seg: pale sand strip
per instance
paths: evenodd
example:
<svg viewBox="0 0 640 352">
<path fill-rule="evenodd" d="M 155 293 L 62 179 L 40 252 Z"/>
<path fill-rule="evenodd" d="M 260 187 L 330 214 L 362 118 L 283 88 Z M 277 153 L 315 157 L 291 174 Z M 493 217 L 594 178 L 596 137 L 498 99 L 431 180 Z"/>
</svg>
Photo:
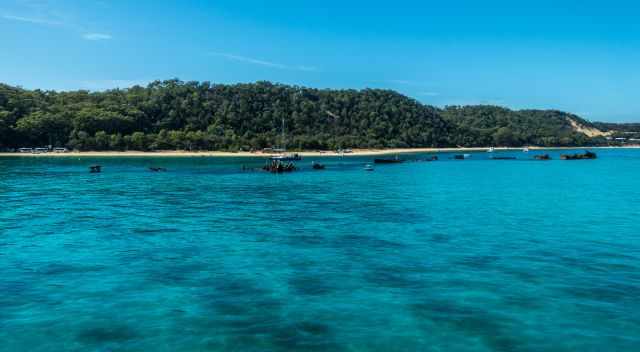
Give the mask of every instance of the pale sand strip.
<svg viewBox="0 0 640 352">
<path fill-rule="evenodd" d="M 89 152 L 46 153 L 42 154 L 22 153 L 0 153 L 0 156 L 50 157 L 48 156 L 59 157 L 267 157 L 277 155 L 277 153 L 249 152 L 204 151 L 195 152 L 185 151 L 158 151 L 150 152 L 134 151 L 118 152 L 114 151 L 98 152 Z M 334 151 L 313 151 L 291 152 L 286 153 L 296 153 L 302 156 L 310 157 L 311 156 L 366 156 L 415 153 L 430 153 L 452 151 L 483 151 L 488 149 L 486 148 L 408 148 L 406 149 L 355 149 L 350 153 L 338 153 Z"/>
<path fill-rule="evenodd" d="M 214 151 L 200 152 L 178 151 L 162 151 L 148 152 L 134 151 L 118 152 L 110 151 L 108 152 L 79 152 L 57 153 L 34 154 L 28 153 L 0 153 L 0 157 L 16 156 L 25 157 L 267 157 L 277 154 L 271 154 L 259 152 L 232 152 Z M 462 152 L 484 152 L 490 148 L 398 148 L 396 149 L 353 149 L 353 153 L 348 153 L 340 154 L 333 151 L 306 151 L 297 153 L 303 156 L 308 157 L 331 156 L 366 156 L 389 155 L 419 153 Z M 629 146 L 625 147 L 558 147 L 552 148 L 530 147 L 531 150 L 590 149 L 640 148 L 640 146 Z M 522 150 L 522 148 L 495 148 L 496 151 L 517 151 Z"/>
</svg>

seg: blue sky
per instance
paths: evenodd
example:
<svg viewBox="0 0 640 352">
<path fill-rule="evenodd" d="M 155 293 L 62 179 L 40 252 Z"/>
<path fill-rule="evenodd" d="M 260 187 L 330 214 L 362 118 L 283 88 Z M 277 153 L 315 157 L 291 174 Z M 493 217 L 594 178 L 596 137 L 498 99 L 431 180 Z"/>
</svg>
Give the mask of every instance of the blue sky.
<svg viewBox="0 0 640 352">
<path fill-rule="evenodd" d="M 99 90 L 173 78 L 221 83 L 249 82 L 263 80 L 321 88 L 387 88 L 396 90 L 431 105 L 494 104 L 517 108 L 551 108 L 573 112 L 591 120 L 628 122 L 640 120 L 640 5 L 629 1 L 503 1 L 495 0 L 407 1 L 346 0 L 301 1 L 263 1 L 77 0 L 0 0 L 0 81 L 29 88 L 65 90 L 74 89 Z"/>
</svg>

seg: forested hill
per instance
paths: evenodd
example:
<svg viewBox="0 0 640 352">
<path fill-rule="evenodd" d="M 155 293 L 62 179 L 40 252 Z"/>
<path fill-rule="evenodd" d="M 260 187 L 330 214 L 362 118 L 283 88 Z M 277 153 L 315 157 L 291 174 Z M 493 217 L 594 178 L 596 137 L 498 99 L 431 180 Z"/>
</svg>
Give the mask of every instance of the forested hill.
<svg viewBox="0 0 640 352">
<path fill-rule="evenodd" d="M 137 86 L 126 90 L 59 92 L 23 89 L 0 84 L 0 148 L 11 148 L 53 145 L 82 150 L 240 150 L 258 149 L 283 144 L 280 137 L 281 121 L 285 120 L 286 144 L 289 149 L 311 149 L 462 146 L 583 145 L 603 141 L 591 139 L 571 126 L 571 120 L 585 126 L 594 126 L 574 115 L 553 111 L 522 110 L 518 111 L 492 106 L 449 107 L 441 109 L 425 105 L 393 91 L 372 89 L 358 90 L 321 90 L 261 82 L 250 84 L 224 85 L 170 80 L 155 82 L 146 87 Z"/>
<path fill-rule="evenodd" d="M 447 107 L 440 111 L 440 115 L 458 128 L 457 133 L 452 137 L 455 144 L 465 146 L 521 146 L 525 145 L 546 146 L 565 146 L 599 144 L 604 142 L 602 138 L 593 138 L 600 134 L 593 124 L 575 115 L 554 110 L 523 110 L 515 111 L 501 107 L 484 105 L 480 106 Z M 589 137 L 585 132 L 590 133 Z"/>
</svg>

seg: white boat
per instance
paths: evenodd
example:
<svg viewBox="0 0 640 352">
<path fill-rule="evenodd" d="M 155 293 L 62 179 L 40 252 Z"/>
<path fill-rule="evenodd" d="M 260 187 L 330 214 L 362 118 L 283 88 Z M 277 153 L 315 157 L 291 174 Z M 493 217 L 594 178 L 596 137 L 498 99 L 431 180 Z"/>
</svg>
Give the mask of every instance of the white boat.
<svg viewBox="0 0 640 352">
<path fill-rule="evenodd" d="M 271 160 L 290 161 L 298 161 L 302 159 L 302 157 L 297 153 L 292 153 L 290 154 L 283 154 L 270 157 Z"/>
<path fill-rule="evenodd" d="M 524 147 L 526 148 L 523 148 L 523 152 L 528 153 L 529 152 L 529 148 L 528 147 Z"/>
<path fill-rule="evenodd" d="M 374 171 L 374 169 L 372 165 L 370 164 L 366 164 L 364 168 L 365 171 Z"/>
<path fill-rule="evenodd" d="M 286 153 L 286 146 L 285 125 L 285 121 L 282 117 L 282 127 L 281 144 L 282 144 L 280 148 L 266 148 L 264 149 L 275 153 L 279 153 L 278 155 L 272 156 L 271 155 L 270 160 L 287 161 L 298 161 L 302 160 L 301 154 L 295 153 Z"/>
<path fill-rule="evenodd" d="M 487 152 L 492 153 L 496 150 L 495 149 L 494 147 L 490 147 L 487 151 Z"/>
</svg>

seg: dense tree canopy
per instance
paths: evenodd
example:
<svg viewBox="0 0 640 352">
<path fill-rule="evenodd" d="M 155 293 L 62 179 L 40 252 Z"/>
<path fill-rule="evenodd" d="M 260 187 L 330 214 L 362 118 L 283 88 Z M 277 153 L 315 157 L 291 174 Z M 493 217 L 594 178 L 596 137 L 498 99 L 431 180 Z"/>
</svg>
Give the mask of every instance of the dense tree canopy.
<svg viewBox="0 0 640 352">
<path fill-rule="evenodd" d="M 571 127 L 568 118 L 593 126 L 576 116 L 557 111 L 513 110 L 492 106 L 476 106 L 437 108 L 425 105 L 393 91 L 372 89 L 358 90 L 321 90 L 261 82 L 250 84 L 225 85 L 171 80 L 154 82 L 146 87 L 136 86 L 126 90 L 57 92 L 36 90 L 32 91 L 0 84 L 0 148 L 53 145 L 82 150 L 221 150 L 258 149 L 286 144 L 289 149 L 317 149 L 354 148 L 475 146 L 566 145 L 580 145 L 592 142 L 583 134 L 575 132 Z M 280 138 L 282 119 L 285 123 L 286 140 Z"/>
<path fill-rule="evenodd" d="M 592 124 L 575 115 L 553 110 L 522 110 L 516 111 L 500 107 L 484 105 L 485 106 L 453 106 L 447 107 L 440 112 L 442 116 L 458 128 L 453 140 L 457 145 L 466 146 L 510 146 L 514 147 L 526 145 L 545 146 L 576 146 L 588 144 L 593 142 L 585 135 L 575 131 L 570 122 L 572 120 L 584 126 L 592 127 Z"/>
</svg>

